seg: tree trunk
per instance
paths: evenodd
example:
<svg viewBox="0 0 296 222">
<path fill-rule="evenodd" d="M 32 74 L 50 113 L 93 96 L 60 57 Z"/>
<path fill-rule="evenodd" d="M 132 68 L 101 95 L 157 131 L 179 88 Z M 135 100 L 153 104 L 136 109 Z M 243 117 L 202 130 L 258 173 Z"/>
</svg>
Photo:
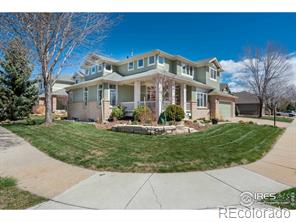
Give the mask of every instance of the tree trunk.
<svg viewBox="0 0 296 222">
<path fill-rule="evenodd" d="M 258 117 L 261 118 L 262 116 L 263 104 L 263 100 L 261 99 L 259 99 L 259 112 Z"/>
<path fill-rule="evenodd" d="M 50 84 L 45 84 L 45 125 L 48 126 L 52 124 L 52 95 L 51 88 Z"/>
<path fill-rule="evenodd" d="M 274 120 L 274 126 L 276 126 L 276 107 L 275 105 L 273 110 Z"/>
</svg>

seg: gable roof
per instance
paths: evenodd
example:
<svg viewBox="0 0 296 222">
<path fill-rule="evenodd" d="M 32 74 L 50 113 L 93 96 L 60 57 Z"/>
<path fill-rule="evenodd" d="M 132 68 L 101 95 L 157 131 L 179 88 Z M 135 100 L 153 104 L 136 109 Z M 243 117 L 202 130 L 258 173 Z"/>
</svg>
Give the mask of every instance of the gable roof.
<svg viewBox="0 0 296 222">
<path fill-rule="evenodd" d="M 195 61 L 190 60 L 184 57 L 183 56 L 170 54 L 166 52 L 159 49 L 154 49 L 154 50 L 136 55 L 133 56 L 122 60 L 117 60 L 100 54 L 92 53 L 88 55 L 82 65 L 82 67 L 85 66 L 90 65 L 92 61 L 99 60 L 106 61 L 110 63 L 111 64 L 117 65 L 121 65 L 126 63 L 132 61 L 155 54 L 157 54 L 165 56 L 172 60 L 179 60 L 183 62 L 188 63 L 193 66 L 198 67 L 199 67 L 213 63 L 218 67 L 219 71 L 223 72 L 223 69 L 221 65 L 216 57 L 213 57 L 201 60 Z"/>
<path fill-rule="evenodd" d="M 232 93 L 239 98 L 237 99 L 236 104 L 259 104 L 259 100 L 258 99 L 255 95 L 251 93 L 246 91 L 241 91 L 243 92 Z"/>
</svg>

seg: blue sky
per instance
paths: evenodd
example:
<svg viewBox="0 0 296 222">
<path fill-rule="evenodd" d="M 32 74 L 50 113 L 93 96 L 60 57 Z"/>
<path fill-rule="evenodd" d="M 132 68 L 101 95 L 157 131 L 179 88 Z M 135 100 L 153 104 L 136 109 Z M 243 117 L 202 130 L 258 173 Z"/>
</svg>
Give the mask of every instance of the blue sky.
<svg viewBox="0 0 296 222">
<path fill-rule="evenodd" d="M 231 65 L 231 67 L 226 67 L 226 72 L 223 79 L 226 83 L 232 81 L 232 73 L 234 66 L 238 64 L 243 55 L 244 48 L 248 46 L 264 47 L 267 42 L 271 41 L 279 45 L 289 53 L 296 53 L 296 33 L 295 29 L 296 19 L 296 13 L 228 13 L 121 13 L 122 19 L 112 30 L 102 44 L 96 49 L 104 54 L 121 60 L 130 54 L 131 48 L 137 54 L 156 49 L 160 49 L 172 54 L 179 54 L 191 60 L 197 60 L 214 56 L 223 61 L 225 66 Z"/>
</svg>

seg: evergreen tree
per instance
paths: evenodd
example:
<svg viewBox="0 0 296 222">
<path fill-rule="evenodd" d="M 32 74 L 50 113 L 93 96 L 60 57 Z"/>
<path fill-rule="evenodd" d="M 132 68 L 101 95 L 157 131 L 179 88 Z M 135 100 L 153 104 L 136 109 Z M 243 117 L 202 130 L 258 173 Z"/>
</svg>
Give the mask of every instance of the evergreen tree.
<svg viewBox="0 0 296 222">
<path fill-rule="evenodd" d="M 32 73 L 33 67 L 29 60 L 29 55 L 28 50 L 24 47 L 19 39 L 15 39 L 10 41 L 7 47 L 3 51 L 4 56 L 2 60 L 0 60 L 0 93 L 1 97 L 0 102 L 0 119 L 7 119 L 14 120 L 21 119 L 29 115 L 31 111 L 33 106 L 36 102 L 38 97 L 38 91 L 36 86 L 35 81 L 29 80 Z"/>
</svg>

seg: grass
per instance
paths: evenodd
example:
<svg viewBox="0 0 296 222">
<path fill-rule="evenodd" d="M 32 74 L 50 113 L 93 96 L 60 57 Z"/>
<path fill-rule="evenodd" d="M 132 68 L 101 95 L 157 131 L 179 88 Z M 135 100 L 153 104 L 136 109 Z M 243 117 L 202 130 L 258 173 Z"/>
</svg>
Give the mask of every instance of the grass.
<svg viewBox="0 0 296 222">
<path fill-rule="evenodd" d="M 294 210 L 296 209 L 296 187 L 280 192 L 275 195 L 275 199 L 273 198 L 266 198 L 261 202 L 264 202 L 266 204 L 276 207 L 289 209 Z"/>
<path fill-rule="evenodd" d="M 20 189 L 16 186 L 16 180 L 12 178 L 4 177 L 0 177 L 0 209 L 25 209 L 40 203 L 47 200 L 45 198 L 34 195 L 27 191 L 24 191 Z"/>
<path fill-rule="evenodd" d="M 276 116 L 276 121 L 280 122 L 284 122 L 291 123 L 294 119 L 295 118 L 285 117 Z M 256 116 L 239 116 L 242 117 L 251 118 L 262 119 L 274 121 L 274 117 L 272 116 L 263 116 L 260 118 Z"/>
<path fill-rule="evenodd" d="M 100 129 L 96 129 L 94 125 L 85 124 L 76 122 L 57 121 L 51 126 L 46 128 L 43 124 L 39 125 L 27 125 L 22 122 L 3 126 L 29 141 L 33 145 L 46 153 L 52 157 L 68 163 L 92 169 L 99 170 L 130 172 L 179 172 L 220 168 L 249 163 L 259 159 L 269 150 L 276 139 L 283 131 L 283 129 L 270 126 L 232 123 L 226 124 L 216 125 L 207 130 L 200 132 L 187 135 L 167 136 L 153 136 L 119 133 Z"/>
</svg>

